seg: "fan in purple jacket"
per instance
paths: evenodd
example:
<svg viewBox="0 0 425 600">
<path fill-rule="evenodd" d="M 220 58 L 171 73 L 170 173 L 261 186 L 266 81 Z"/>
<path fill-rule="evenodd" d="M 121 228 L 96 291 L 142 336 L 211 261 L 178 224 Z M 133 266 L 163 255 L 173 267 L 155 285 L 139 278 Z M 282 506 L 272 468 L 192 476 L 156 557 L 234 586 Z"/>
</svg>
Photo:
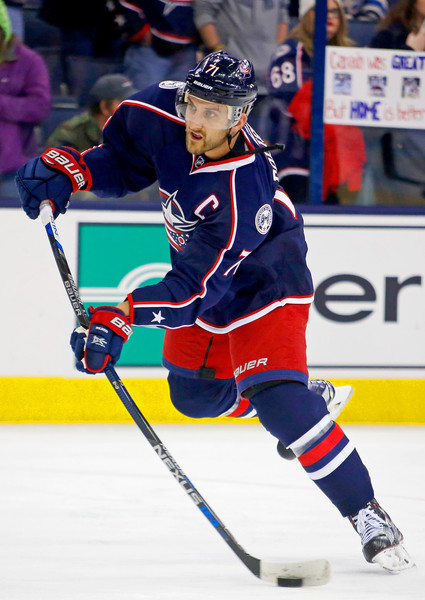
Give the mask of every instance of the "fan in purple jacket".
<svg viewBox="0 0 425 600">
<path fill-rule="evenodd" d="M 46 65 L 39 55 L 24 44 L 11 32 L 10 21 L 4 1 L 0 0 L 0 176 L 3 181 L 8 174 L 14 175 L 16 170 L 28 160 L 39 152 L 34 134 L 34 126 L 45 118 L 49 114 L 51 101 L 49 77 Z"/>
</svg>

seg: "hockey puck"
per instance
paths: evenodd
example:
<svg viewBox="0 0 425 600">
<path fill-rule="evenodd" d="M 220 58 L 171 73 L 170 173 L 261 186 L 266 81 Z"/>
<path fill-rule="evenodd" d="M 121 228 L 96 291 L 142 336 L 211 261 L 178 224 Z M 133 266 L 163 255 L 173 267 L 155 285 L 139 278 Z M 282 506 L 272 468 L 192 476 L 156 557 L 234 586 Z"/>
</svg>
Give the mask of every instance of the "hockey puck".
<svg viewBox="0 0 425 600">
<path fill-rule="evenodd" d="M 302 587 L 303 583 L 303 579 L 301 578 L 286 578 L 278 577 L 277 580 L 277 585 L 280 587 Z"/>
</svg>

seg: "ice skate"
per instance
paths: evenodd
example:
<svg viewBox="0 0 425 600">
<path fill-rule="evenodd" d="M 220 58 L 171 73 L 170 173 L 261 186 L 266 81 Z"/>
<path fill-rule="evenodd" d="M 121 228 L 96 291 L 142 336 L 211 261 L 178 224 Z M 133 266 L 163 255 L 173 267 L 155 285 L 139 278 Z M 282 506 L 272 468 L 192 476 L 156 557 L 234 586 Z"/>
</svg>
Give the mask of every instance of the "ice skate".
<svg viewBox="0 0 425 600">
<path fill-rule="evenodd" d="M 396 573 L 405 570 L 414 566 L 414 563 L 402 544 L 403 540 L 403 535 L 394 524 L 389 516 L 380 506 L 374 498 L 355 515 L 348 517 L 354 528 L 360 536 L 362 545 L 363 554 L 367 562 L 379 564 L 383 568 L 391 572 Z"/>
<path fill-rule="evenodd" d="M 352 397 L 354 390 L 351 386 L 348 385 L 335 387 L 331 382 L 321 379 L 313 379 L 308 382 L 309 390 L 323 396 L 326 402 L 328 410 L 331 416 L 332 420 L 336 420 L 339 415 Z"/>
<path fill-rule="evenodd" d="M 323 396 L 332 419 L 335 421 L 350 399 L 354 391 L 352 387 L 348 385 L 335 387 L 331 382 L 321 379 L 312 379 L 314 380 L 309 380 L 308 385 L 309 390 Z M 277 451 L 281 457 L 287 460 L 292 460 L 296 457 L 292 450 L 287 448 L 279 441 L 277 445 Z"/>
</svg>

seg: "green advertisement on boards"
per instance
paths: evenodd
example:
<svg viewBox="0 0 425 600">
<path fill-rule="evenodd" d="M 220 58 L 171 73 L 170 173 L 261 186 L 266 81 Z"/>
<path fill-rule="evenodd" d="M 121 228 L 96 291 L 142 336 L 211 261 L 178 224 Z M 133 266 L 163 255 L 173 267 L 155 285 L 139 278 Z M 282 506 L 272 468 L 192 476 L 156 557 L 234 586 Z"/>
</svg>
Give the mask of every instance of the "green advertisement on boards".
<svg viewBox="0 0 425 600">
<path fill-rule="evenodd" d="M 158 283 L 170 269 L 169 245 L 163 224 L 125 223 L 111 223 L 79 223 L 79 266 L 78 277 L 80 293 L 85 306 L 115 305 L 124 300 L 128 293 L 138 287 Z M 130 339 L 124 346 L 118 366 L 161 366 L 164 329 L 145 327 L 135 327 L 134 332 Z"/>
</svg>

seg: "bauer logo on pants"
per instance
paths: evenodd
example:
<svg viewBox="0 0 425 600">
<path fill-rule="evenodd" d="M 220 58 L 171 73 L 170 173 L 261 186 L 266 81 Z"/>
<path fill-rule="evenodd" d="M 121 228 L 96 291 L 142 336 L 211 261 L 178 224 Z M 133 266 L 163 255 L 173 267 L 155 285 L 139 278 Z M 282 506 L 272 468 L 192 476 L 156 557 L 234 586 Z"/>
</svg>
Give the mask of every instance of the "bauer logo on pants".
<svg viewBox="0 0 425 600">
<path fill-rule="evenodd" d="M 248 370 L 249 370 L 253 369 L 262 365 L 265 366 L 267 365 L 268 358 L 263 358 L 256 360 L 252 360 L 247 363 L 236 368 L 234 372 L 234 377 L 236 378 L 243 373 Z"/>
</svg>

